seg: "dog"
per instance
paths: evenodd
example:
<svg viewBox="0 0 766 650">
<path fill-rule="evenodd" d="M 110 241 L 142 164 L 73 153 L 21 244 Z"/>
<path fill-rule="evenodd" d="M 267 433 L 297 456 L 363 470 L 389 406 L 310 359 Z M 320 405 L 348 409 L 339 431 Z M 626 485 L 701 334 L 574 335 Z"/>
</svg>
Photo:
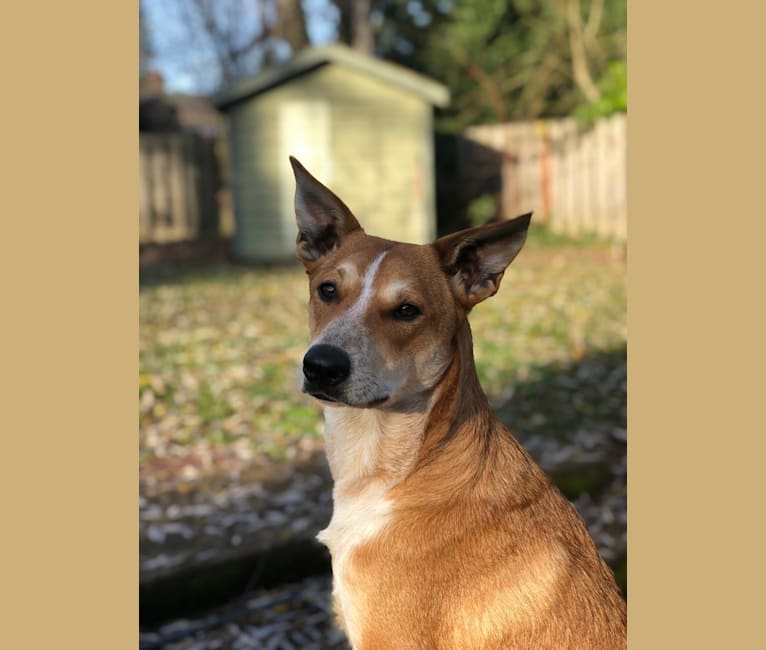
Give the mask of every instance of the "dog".
<svg viewBox="0 0 766 650">
<path fill-rule="evenodd" d="M 324 405 L 326 455 L 333 478 L 333 513 L 329 526 L 317 536 L 332 554 L 334 613 L 354 649 L 613 649 L 626 647 L 626 602 L 576 511 L 493 414 L 476 374 L 468 315 L 475 305 L 495 294 L 504 273 L 525 242 L 532 214 L 447 235 L 426 246 L 368 236 L 345 203 L 291 156 L 296 185 L 297 252 L 310 280 L 309 322 L 312 341 L 303 360 L 303 390 Z"/>
</svg>

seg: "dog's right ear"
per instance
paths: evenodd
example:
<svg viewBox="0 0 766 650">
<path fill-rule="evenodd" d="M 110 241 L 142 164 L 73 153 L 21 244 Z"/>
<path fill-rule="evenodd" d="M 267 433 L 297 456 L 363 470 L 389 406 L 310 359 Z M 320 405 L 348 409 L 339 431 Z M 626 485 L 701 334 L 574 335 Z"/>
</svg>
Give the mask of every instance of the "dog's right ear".
<svg viewBox="0 0 766 650">
<path fill-rule="evenodd" d="M 290 160 L 296 180 L 295 208 L 298 231 L 296 246 L 297 256 L 305 265 L 316 261 L 337 247 L 348 234 L 356 230 L 361 230 L 361 226 L 344 202 L 311 175 L 298 160 L 290 155 Z"/>
</svg>

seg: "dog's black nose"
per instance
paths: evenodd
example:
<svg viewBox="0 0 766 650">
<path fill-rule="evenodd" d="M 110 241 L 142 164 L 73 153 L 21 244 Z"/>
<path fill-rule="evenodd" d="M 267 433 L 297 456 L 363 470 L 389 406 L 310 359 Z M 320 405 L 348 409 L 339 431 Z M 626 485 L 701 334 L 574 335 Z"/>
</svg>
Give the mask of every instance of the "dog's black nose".
<svg viewBox="0 0 766 650">
<path fill-rule="evenodd" d="M 350 373 L 350 357 L 342 350 L 334 346 L 323 344 L 319 344 L 310 348 L 303 359 L 303 372 L 306 379 L 318 385 L 329 386 L 334 386 L 346 380 Z"/>
</svg>

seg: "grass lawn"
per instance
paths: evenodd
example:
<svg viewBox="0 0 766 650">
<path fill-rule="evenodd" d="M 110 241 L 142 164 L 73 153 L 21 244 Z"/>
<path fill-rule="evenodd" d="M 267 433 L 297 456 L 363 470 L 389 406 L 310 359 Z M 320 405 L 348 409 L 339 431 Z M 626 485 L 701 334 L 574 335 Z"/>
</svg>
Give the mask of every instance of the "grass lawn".
<svg viewBox="0 0 766 650">
<path fill-rule="evenodd" d="M 140 452 L 142 464 L 155 459 L 231 447 L 243 456 L 262 455 L 283 460 L 303 437 L 321 437 L 321 411 L 314 402 L 300 392 L 300 362 L 309 340 L 306 310 L 308 287 L 302 267 L 271 269 L 217 267 L 194 271 L 144 273 L 140 294 L 140 366 L 139 389 Z M 570 242 L 539 231 L 508 270 L 497 295 L 476 307 L 471 315 L 479 376 L 494 405 L 503 406 L 514 391 L 525 391 L 535 408 L 520 414 L 522 426 L 544 428 L 547 393 L 536 391 L 535 386 L 547 385 L 546 378 L 578 362 L 592 360 L 566 375 L 561 386 L 573 400 L 573 421 L 558 420 L 560 427 L 579 426 L 602 402 L 599 392 L 609 388 L 609 408 L 624 414 L 624 387 L 609 386 L 610 365 L 623 363 L 626 333 L 625 265 L 602 244 Z"/>
</svg>

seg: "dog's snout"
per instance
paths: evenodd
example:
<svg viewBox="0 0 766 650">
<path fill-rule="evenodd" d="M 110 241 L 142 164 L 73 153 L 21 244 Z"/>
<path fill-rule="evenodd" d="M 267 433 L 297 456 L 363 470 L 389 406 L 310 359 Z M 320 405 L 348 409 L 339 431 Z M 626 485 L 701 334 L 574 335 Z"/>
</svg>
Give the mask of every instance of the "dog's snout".
<svg viewBox="0 0 766 650">
<path fill-rule="evenodd" d="M 319 344 L 310 348 L 303 359 L 303 372 L 306 379 L 318 385 L 333 386 L 339 384 L 348 378 L 350 374 L 351 364 L 349 356 L 341 349 L 331 345 Z"/>
</svg>

